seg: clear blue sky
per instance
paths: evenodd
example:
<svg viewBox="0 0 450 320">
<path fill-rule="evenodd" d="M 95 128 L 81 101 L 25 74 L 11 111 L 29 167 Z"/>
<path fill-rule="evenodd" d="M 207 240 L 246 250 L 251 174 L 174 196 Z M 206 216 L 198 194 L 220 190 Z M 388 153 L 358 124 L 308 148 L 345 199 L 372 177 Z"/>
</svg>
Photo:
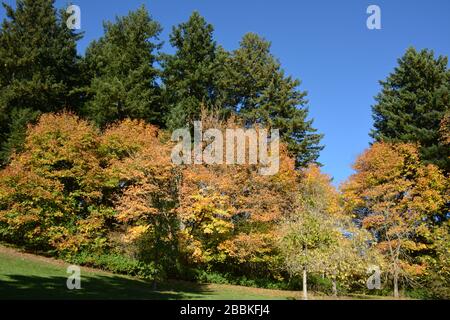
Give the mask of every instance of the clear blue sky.
<svg viewBox="0 0 450 320">
<path fill-rule="evenodd" d="M 308 91 L 310 117 L 314 118 L 314 126 L 326 136 L 322 141 L 325 147 L 319 160 L 324 164 L 324 171 L 334 177 L 337 185 L 352 173 L 351 165 L 357 156 L 369 145 L 370 139 L 368 134 L 372 126 L 371 106 L 374 102 L 373 98 L 380 89 L 378 81 L 385 78 L 394 68 L 397 60 L 409 46 L 434 49 L 435 53 L 450 56 L 450 0 L 444 0 L 371 0 L 307 0 L 160 0 L 76 0 L 72 2 L 80 6 L 82 13 L 82 29 L 85 33 L 84 39 L 80 41 L 79 48 L 82 53 L 90 41 L 102 36 L 102 20 L 113 20 L 116 15 L 123 15 L 144 3 L 153 17 L 165 28 L 161 38 L 165 42 L 164 51 L 171 52 L 168 42 L 168 36 L 173 25 L 186 21 L 193 10 L 198 10 L 215 28 L 215 39 L 228 50 L 237 48 L 241 36 L 248 32 L 258 33 L 272 42 L 272 52 L 280 60 L 285 71 L 302 81 L 301 89 Z M 382 15 L 382 30 L 368 30 L 366 26 L 366 9 L 371 3 L 380 6 Z M 56 0 L 57 7 L 64 7 L 69 3 L 65 0 Z M 4 9 L 0 10 L 0 17 L 4 18 Z"/>
</svg>

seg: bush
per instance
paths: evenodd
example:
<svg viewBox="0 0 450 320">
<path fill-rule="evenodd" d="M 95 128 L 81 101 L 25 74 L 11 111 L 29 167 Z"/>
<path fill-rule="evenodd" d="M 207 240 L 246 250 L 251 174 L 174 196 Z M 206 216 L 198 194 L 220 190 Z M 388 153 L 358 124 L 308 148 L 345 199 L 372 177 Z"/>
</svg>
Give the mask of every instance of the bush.
<svg viewBox="0 0 450 320">
<path fill-rule="evenodd" d="M 195 278 L 195 280 L 201 283 L 205 283 L 226 284 L 234 284 L 230 280 L 231 276 L 228 274 L 224 274 L 217 272 L 210 272 L 202 270 L 197 270 Z"/>
<path fill-rule="evenodd" d="M 165 278 L 165 275 L 162 269 L 158 267 L 153 263 L 145 263 L 116 253 L 102 254 L 91 254 L 83 252 L 70 258 L 69 262 L 72 263 L 85 266 L 98 268 L 115 273 L 138 277 L 143 279 L 152 280 L 160 280 Z"/>
<path fill-rule="evenodd" d="M 246 276 L 237 276 L 230 273 L 223 273 L 215 271 L 209 271 L 196 269 L 193 273 L 195 274 L 194 279 L 192 279 L 196 281 L 202 283 L 227 284 L 243 286 L 259 288 L 272 289 L 285 290 L 290 289 L 289 284 L 285 281 L 278 281 L 273 279 L 263 278 L 250 278 Z"/>
</svg>

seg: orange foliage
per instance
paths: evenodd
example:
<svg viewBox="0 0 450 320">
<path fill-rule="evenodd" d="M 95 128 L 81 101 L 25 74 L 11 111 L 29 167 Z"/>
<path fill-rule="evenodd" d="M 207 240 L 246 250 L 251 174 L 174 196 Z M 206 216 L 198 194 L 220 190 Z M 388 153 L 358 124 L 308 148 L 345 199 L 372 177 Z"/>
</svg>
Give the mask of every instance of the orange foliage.
<svg viewBox="0 0 450 320">
<path fill-rule="evenodd" d="M 448 201 L 448 181 L 439 169 L 433 165 L 425 165 L 420 161 L 418 147 L 413 144 L 397 143 L 376 143 L 359 157 L 354 166 L 356 172 L 342 187 L 347 212 L 361 216 L 364 227 L 377 232 L 380 250 L 388 256 L 395 268 L 402 268 L 395 273 L 402 271 L 405 276 L 413 269 L 405 266 L 411 266 L 408 257 L 412 257 L 423 251 L 431 249 L 430 237 L 435 221 L 445 219 L 445 206 Z"/>
<path fill-rule="evenodd" d="M 181 248 L 185 249 L 188 259 L 203 262 L 213 261 L 223 262 L 227 259 L 231 259 L 240 263 L 263 261 L 270 259 L 270 253 L 274 248 L 274 240 L 275 225 L 282 217 L 288 213 L 294 204 L 294 195 L 296 190 L 297 174 L 294 169 L 294 161 L 287 154 L 285 146 L 280 146 L 280 168 L 278 173 L 272 176 L 263 176 L 258 173 L 258 165 L 190 165 L 183 168 L 180 189 L 180 206 L 178 210 L 185 235 L 181 238 L 187 242 L 181 242 Z M 203 119 L 203 125 L 206 130 L 210 126 L 217 128 L 232 128 L 238 125 L 231 120 L 227 123 L 221 123 L 214 119 Z"/>
</svg>

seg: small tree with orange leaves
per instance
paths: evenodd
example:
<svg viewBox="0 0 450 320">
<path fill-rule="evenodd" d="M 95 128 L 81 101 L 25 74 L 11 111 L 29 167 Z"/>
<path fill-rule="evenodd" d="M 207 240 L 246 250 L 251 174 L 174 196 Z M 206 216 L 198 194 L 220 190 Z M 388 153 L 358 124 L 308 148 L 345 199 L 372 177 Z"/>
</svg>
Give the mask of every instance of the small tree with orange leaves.
<svg viewBox="0 0 450 320">
<path fill-rule="evenodd" d="M 433 226 L 446 220 L 445 206 L 448 201 L 448 182 L 438 168 L 433 165 L 423 165 L 420 160 L 417 146 L 412 144 L 398 143 L 376 143 L 359 157 L 354 166 L 356 173 L 342 186 L 347 211 L 359 217 L 364 227 L 373 232 L 378 241 L 378 248 L 387 258 L 390 264 L 389 273 L 392 277 L 395 297 L 399 296 L 398 285 L 400 277 L 411 280 L 416 276 L 426 273 L 427 264 L 420 259 L 421 253 L 431 249 L 431 237 Z"/>
<path fill-rule="evenodd" d="M 120 230 L 116 245 L 126 249 L 136 258 L 147 263 L 151 262 L 160 268 L 163 265 L 168 268 L 172 265 L 175 258 L 172 248 L 176 247 L 177 225 L 177 218 L 175 208 L 177 204 L 177 177 L 176 168 L 172 165 L 170 157 L 170 145 L 158 129 L 141 121 L 127 119 L 106 129 L 100 140 L 99 149 L 101 155 L 106 176 L 109 177 L 110 186 L 117 189 L 112 200 L 116 214 L 115 218 Z"/>
<path fill-rule="evenodd" d="M 101 249 L 106 244 L 104 239 L 106 217 L 111 214 L 111 210 L 101 204 L 102 195 L 101 190 L 105 180 L 97 154 L 98 134 L 95 128 L 85 121 L 71 114 L 64 113 L 59 115 L 47 114 L 41 116 L 37 125 L 29 127 L 23 153 L 14 155 L 10 165 L 0 172 L 0 227 L 2 236 L 16 243 L 42 250 L 55 250 L 60 253 L 67 253 L 79 251 L 86 247 Z"/>
</svg>

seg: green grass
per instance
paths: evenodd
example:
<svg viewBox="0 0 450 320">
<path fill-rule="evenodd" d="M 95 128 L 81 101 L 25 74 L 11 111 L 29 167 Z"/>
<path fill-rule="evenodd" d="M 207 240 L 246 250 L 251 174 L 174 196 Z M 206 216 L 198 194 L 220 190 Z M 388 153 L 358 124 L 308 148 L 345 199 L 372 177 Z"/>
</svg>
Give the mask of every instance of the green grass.
<svg viewBox="0 0 450 320">
<path fill-rule="evenodd" d="M 153 289 L 152 283 L 129 277 L 114 274 L 88 268 L 81 268 L 81 290 L 67 290 L 66 283 L 68 274 L 66 272 L 68 264 L 55 260 L 18 252 L 14 250 L 0 246 L 0 299 L 249 299 L 253 300 L 274 299 L 284 299 L 301 298 L 301 292 L 295 292 L 259 289 L 228 285 L 200 284 L 178 281 L 168 281 L 157 285 L 156 290 Z"/>
<path fill-rule="evenodd" d="M 221 284 L 203 284 L 181 281 L 166 281 L 157 285 L 155 290 L 151 282 L 89 268 L 81 268 L 81 290 L 67 290 L 66 282 L 69 275 L 66 271 L 69 264 L 62 261 L 25 253 L 0 245 L 0 300 L 5 299 L 140 299 L 161 299 L 165 300 L 178 299 L 227 300 L 257 300 L 302 299 L 302 291 L 292 291 L 272 290 Z M 389 299 L 389 297 L 382 297 L 363 295 L 344 296 L 338 299 Z M 313 295 L 309 294 L 309 299 L 332 299 L 332 297 Z"/>
</svg>

